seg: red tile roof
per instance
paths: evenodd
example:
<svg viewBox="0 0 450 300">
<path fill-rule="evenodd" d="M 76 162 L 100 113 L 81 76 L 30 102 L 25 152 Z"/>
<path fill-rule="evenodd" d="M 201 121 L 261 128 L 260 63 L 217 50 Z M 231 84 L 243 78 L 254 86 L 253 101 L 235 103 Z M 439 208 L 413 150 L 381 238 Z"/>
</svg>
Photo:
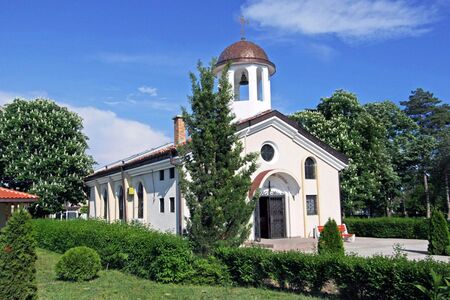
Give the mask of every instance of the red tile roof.
<svg viewBox="0 0 450 300">
<path fill-rule="evenodd" d="M 19 203 L 22 202 L 33 202 L 38 200 L 39 198 L 38 196 L 26 193 L 13 190 L 1 187 L 0 188 L 0 202 L 15 202 Z"/>
</svg>

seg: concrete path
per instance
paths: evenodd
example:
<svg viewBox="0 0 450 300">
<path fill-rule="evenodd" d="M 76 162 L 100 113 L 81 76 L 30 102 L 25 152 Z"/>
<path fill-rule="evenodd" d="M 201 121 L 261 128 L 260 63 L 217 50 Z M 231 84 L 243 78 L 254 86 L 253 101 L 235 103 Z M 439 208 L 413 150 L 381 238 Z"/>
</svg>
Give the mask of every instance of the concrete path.
<svg viewBox="0 0 450 300">
<path fill-rule="evenodd" d="M 356 237 L 355 242 L 352 243 L 344 242 L 345 251 L 349 254 L 355 254 L 361 256 L 367 257 L 379 254 L 387 256 L 391 256 L 395 255 L 395 248 L 399 249 L 401 254 L 406 254 L 407 258 L 413 260 L 421 260 L 430 257 L 436 260 L 450 263 L 450 257 L 446 256 L 427 255 L 428 240 L 400 239 L 390 239 L 376 238 Z M 313 253 L 317 251 L 317 240 L 312 238 L 291 238 L 289 239 L 262 239 L 260 243 L 253 243 L 277 251 L 296 250 L 309 253 Z"/>
</svg>

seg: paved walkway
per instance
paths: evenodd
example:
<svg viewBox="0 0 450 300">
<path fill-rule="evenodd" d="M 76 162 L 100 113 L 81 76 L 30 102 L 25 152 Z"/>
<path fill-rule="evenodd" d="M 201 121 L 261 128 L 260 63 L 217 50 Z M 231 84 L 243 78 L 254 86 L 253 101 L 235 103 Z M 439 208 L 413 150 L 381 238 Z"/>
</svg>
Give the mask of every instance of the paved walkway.
<svg viewBox="0 0 450 300">
<path fill-rule="evenodd" d="M 357 237 L 354 243 L 344 242 L 346 253 L 352 253 L 357 255 L 366 257 L 378 254 L 389 256 L 393 256 L 395 253 L 395 248 L 399 248 L 400 252 L 406 254 L 408 259 L 415 260 L 425 259 L 428 257 L 427 252 L 428 240 L 400 239 L 391 239 L 375 238 Z M 262 239 L 260 243 L 256 243 L 254 244 L 259 245 L 278 251 L 293 250 L 297 250 L 310 253 L 316 252 L 317 246 L 317 240 L 312 238 L 292 238 L 288 239 Z M 432 259 L 450 263 L 450 257 L 446 256 L 438 256 L 432 255 Z"/>
</svg>

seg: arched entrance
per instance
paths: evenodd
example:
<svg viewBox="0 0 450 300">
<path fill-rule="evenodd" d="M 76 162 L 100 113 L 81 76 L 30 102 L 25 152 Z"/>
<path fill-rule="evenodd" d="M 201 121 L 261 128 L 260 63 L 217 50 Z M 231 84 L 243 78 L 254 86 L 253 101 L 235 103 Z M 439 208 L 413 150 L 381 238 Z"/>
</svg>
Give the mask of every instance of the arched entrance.
<svg viewBox="0 0 450 300">
<path fill-rule="evenodd" d="M 253 197 L 253 194 L 258 190 L 259 194 L 254 215 L 254 231 L 256 240 L 263 238 L 269 239 L 284 238 L 288 236 L 290 229 L 289 225 L 291 214 L 290 204 L 300 192 L 300 186 L 294 177 L 286 172 L 278 170 L 266 170 L 257 175 L 253 183 L 249 196 Z"/>
</svg>

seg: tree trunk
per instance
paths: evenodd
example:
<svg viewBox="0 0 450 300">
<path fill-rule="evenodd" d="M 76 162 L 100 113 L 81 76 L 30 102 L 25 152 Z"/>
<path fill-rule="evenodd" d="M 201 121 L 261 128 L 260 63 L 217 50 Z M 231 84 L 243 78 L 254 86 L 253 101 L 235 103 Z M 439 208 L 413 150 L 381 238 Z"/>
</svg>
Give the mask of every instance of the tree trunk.
<svg viewBox="0 0 450 300">
<path fill-rule="evenodd" d="M 445 179 L 445 188 L 446 192 L 447 208 L 448 212 L 447 213 L 447 219 L 450 220 L 450 203 L 449 186 L 448 176 L 448 172 L 447 169 L 444 173 Z"/>
<path fill-rule="evenodd" d="M 403 210 L 403 215 L 404 217 L 408 217 L 406 206 L 406 198 L 403 194 L 402 196 Z"/>
<path fill-rule="evenodd" d="M 431 217 L 431 213 L 430 200 L 429 195 L 428 182 L 428 178 L 426 173 L 424 171 L 424 184 L 426 200 L 426 217 L 429 218 Z"/>
<path fill-rule="evenodd" d="M 390 208 L 391 204 L 390 206 L 391 202 L 390 204 L 390 198 L 387 198 L 386 203 L 386 210 L 385 212 L 387 217 L 391 217 L 392 215 L 392 213 Z"/>
</svg>

